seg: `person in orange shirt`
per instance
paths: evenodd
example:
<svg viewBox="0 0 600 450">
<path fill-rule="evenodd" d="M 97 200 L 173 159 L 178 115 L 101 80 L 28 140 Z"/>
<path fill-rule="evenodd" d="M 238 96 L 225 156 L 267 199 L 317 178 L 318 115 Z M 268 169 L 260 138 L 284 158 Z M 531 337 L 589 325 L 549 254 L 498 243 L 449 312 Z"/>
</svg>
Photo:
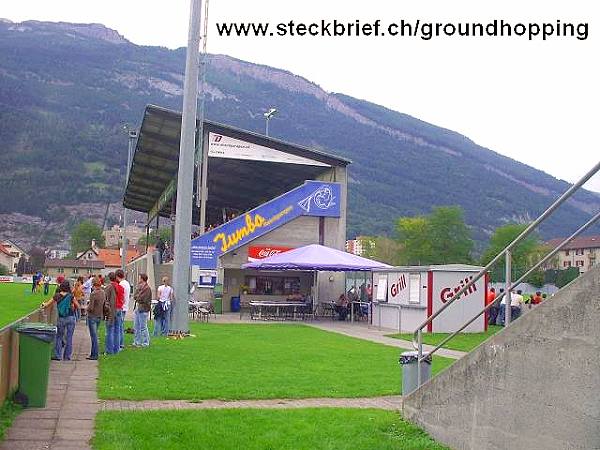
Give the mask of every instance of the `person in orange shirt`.
<svg viewBox="0 0 600 450">
<path fill-rule="evenodd" d="M 488 324 L 495 325 L 499 308 L 498 305 L 493 305 L 488 311 Z M 496 297 L 496 293 L 495 288 L 491 287 L 488 291 L 486 297 L 486 306 L 487 306 L 494 302 Z"/>
<path fill-rule="evenodd" d="M 531 297 L 531 302 L 533 305 L 537 305 L 541 303 L 542 301 L 542 296 L 540 291 L 537 291 L 534 296 Z"/>
</svg>

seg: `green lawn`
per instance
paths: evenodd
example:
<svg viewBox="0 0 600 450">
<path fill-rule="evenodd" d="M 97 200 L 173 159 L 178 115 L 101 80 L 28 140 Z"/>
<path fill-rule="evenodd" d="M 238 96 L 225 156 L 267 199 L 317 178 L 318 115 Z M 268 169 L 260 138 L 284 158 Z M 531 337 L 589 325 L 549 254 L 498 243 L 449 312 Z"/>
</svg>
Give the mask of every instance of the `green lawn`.
<svg viewBox="0 0 600 450">
<path fill-rule="evenodd" d="M 268 324 L 191 324 L 191 331 L 195 337 L 178 340 L 154 338 L 149 348 L 128 348 L 117 355 L 105 356 L 100 359 L 99 394 L 101 398 L 134 400 L 151 399 L 252 399 L 330 397 L 355 397 L 397 394 L 401 393 L 399 360 L 400 349 L 323 331 L 304 325 Z M 450 365 L 454 360 L 436 357 L 433 364 L 434 374 Z M 126 336 L 131 343 L 131 335 Z"/>
<path fill-rule="evenodd" d="M 128 449 L 169 450 L 206 449 L 217 450 L 242 449 L 246 450 L 261 449 L 293 450 L 310 449 L 350 450 L 425 449 L 433 450 L 447 448 L 438 444 L 417 427 L 401 419 L 398 413 L 373 409 L 307 408 L 303 409 L 239 409 L 118 412 L 100 412 L 96 417 L 96 434 L 92 442 L 93 448 L 99 450 Z"/>
<path fill-rule="evenodd" d="M 18 415 L 21 410 L 20 406 L 15 404 L 8 400 L 0 407 L 0 443 L 4 438 L 6 432 L 10 426 L 14 418 Z"/>
<path fill-rule="evenodd" d="M 490 325 L 486 332 L 478 333 L 462 333 L 456 336 L 443 346 L 444 348 L 468 352 L 479 346 L 482 342 L 502 329 L 502 326 Z M 423 333 L 423 344 L 436 345 L 449 335 L 449 333 Z M 410 333 L 404 333 L 400 334 L 393 334 L 388 336 L 394 338 L 408 340 L 412 340 L 414 334 Z"/>
<path fill-rule="evenodd" d="M 42 292 L 35 294 L 31 294 L 31 284 L 23 283 L 0 283 L 0 328 L 34 311 L 44 300 L 52 296 L 44 296 Z M 51 286 L 51 294 L 56 287 Z"/>
</svg>

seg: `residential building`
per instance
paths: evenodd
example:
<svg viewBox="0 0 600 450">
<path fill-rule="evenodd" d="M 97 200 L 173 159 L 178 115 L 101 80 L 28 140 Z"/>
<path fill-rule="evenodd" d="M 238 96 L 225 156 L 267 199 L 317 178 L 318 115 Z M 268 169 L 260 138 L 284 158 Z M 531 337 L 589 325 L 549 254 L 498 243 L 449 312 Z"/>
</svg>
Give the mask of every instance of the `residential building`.
<svg viewBox="0 0 600 450">
<path fill-rule="evenodd" d="M 122 239 L 122 229 L 119 225 L 115 225 L 111 228 L 103 231 L 103 235 L 105 239 L 105 248 L 118 248 Z M 130 245 L 137 245 L 140 238 L 146 235 L 146 230 L 134 224 L 126 227 L 128 243 Z"/>
<path fill-rule="evenodd" d="M 10 272 L 12 273 L 16 272 L 19 259 L 23 256 L 28 260 L 30 255 L 21 247 L 13 241 L 9 240 L 4 240 L 0 241 L 0 245 L 2 245 L 6 251 L 12 255 L 12 261 L 8 267 Z"/>
<path fill-rule="evenodd" d="M 104 249 L 99 249 L 97 257 L 98 260 L 104 263 L 104 268 L 102 271 L 103 275 L 121 268 L 121 249 L 110 249 L 102 248 Z M 130 263 L 141 255 L 135 247 L 130 246 L 127 253 L 127 263 Z"/>
<path fill-rule="evenodd" d="M 0 245 L 0 265 L 4 266 L 8 271 L 10 273 L 14 272 L 13 268 L 13 264 L 14 258 L 13 256 L 8 249 L 1 244 Z"/>
<path fill-rule="evenodd" d="M 358 236 L 355 240 L 346 240 L 346 251 L 356 255 L 361 256 L 368 250 L 373 250 L 375 247 L 375 242 L 373 238 L 365 236 Z"/>
<path fill-rule="evenodd" d="M 546 268 L 561 269 L 566 269 L 570 267 L 575 267 L 579 268 L 580 273 L 584 273 L 597 264 L 600 259 L 600 235 L 594 236 L 585 236 L 575 238 L 558 252 L 557 257 L 551 265 L 546 266 Z M 557 247 L 566 238 L 556 238 L 546 243 L 553 248 Z"/>
<path fill-rule="evenodd" d="M 74 279 L 80 276 L 87 277 L 87 275 L 101 273 L 105 266 L 103 261 L 97 260 L 75 259 L 45 259 L 44 272 L 48 273 L 51 277 L 55 278 L 60 275 L 64 276 L 68 279 Z"/>
<path fill-rule="evenodd" d="M 69 251 L 70 250 L 57 248 L 58 249 L 52 249 L 47 252 L 47 257 L 50 259 L 62 259 L 67 257 L 69 253 Z"/>
</svg>

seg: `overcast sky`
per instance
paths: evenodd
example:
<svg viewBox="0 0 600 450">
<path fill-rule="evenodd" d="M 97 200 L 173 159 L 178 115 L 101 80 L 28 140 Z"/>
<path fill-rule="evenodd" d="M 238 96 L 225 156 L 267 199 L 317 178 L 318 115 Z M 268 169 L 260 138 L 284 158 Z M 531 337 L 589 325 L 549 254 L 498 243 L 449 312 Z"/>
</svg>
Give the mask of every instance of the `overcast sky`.
<svg viewBox="0 0 600 450">
<path fill-rule="evenodd" d="M 559 178 L 574 182 L 600 160 L 598 140 L 600 97 L 600 7 L 597 0 L 492 1 L 470 0 L 388 1 L 286 1 L 210 0 L 208 51 L 289 70 L 318 84 L 327 91 L 343 93 L 371 101 L 466 135 L 479 144 L 545 171 Z M 555 38 L 530 42 L 522 38 L 436 38 L 428 41 L 412 38 L 374 37 L 346 38 L 227 38 L 216 36 L 215 22 L 242 21 L 286 22 L 290 20 L 310 22 L 326 19 L 397 22 L 402 20 L 486 22 L 497 18 L 515 22 L 589 22 L 589 37 L 582 41 L 575 38 Z M 115 29 L 135 44 L 158 45 L 174 48 L 187 45 L 189 0 L 106 0 L 95 2 L 68 0 L 20 0 L 3 3 L 0 16 L 15 21 L 34 19 L 40 20 L 101 23 Z M 586 187 L 600 192 L 600 178 L 598 174 Z"/>
</svg>

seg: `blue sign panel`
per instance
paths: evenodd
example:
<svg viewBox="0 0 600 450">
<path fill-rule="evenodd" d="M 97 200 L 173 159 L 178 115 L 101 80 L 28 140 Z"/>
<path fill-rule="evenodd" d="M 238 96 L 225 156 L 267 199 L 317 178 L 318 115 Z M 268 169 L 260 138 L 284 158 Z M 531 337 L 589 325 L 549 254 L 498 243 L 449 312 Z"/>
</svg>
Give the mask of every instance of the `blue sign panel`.
<svg viewBox="0 0 600 450">
<path fill-rule="evenodd" d="M 218 257 L 243 245 L 300 216 L 340 217 L 340 202 L 341 188 L 339 183 L 312 181 L 306 181 L 304 184 L 204 234 L 192 240 L 191 245 L 191 265 L 206 269 L 216 269 Z"/>
</svg>

